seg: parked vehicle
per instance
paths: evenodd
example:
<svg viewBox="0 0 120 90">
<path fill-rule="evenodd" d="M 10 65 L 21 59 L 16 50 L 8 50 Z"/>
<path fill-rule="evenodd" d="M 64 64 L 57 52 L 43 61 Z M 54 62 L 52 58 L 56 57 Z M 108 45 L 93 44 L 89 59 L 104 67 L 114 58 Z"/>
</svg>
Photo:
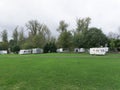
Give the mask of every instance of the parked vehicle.
<svg viewBox="0 0 120 90">
<path fill-rule="evenodd" d="M 103 47 L 101 48 L 90 48 L 89 54 L 90 53 L 92 55 L 104 55 L 108 52 L 108 48 L 107 47 Z"/>
<path fill-rule="evenodd" d="M 32 52 L 32 50 L 30 49 L 26 50 L 21 50 L 20 49 L 19 54 L 31 54 Z"/>
</svg>

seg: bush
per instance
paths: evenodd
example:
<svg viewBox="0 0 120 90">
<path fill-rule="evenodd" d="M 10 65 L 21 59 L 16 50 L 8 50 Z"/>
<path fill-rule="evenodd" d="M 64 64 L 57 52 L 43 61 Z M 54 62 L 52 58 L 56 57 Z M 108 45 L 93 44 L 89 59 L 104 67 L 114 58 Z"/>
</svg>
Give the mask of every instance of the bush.
<svg viewBox="0 0 120 90">
<path fill-rule="evenodd" d="M 17 54 L 18 54 L 18 53 L 20 50 L 20 46 L 16 45 L 14 47 L 13 45 L 12 52 L 13 52 Z"/>
<path fill-rule="evenodd" d="M 56 52 L 57 48 L 55 44 L 56 43 L 50 43 L 52 42 L 48 43 L 44 46 L 44 53 L 49 53 Z"/>
</svg>

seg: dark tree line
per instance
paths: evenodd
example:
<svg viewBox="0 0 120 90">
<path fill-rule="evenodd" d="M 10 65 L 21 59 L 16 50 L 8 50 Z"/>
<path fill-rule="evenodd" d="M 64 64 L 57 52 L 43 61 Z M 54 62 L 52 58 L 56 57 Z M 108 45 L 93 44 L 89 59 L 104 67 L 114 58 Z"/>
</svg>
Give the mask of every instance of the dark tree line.
<svg viewBox="0 0 120 90">
<path fill-rule="evenodd" d="M 1 36 L 2 42 L 0 42 L 0 50 L 7 50 L 10 52 L 19 53 L 17 52 L 21 49 L 41 48 L 43 48 L 45 53 L 52 52 L 56 52 L 56 49 L 59 48 L 66 48 L 70 50 L 73 50 L 73 48 L 88 48 L 86 49 L 93 47 L 97 47 L 106 46 L 110 47 L 111 50 L 115 51 L 119 51 L 120 49 L 120 34 L 116 34 L 112 32 L 111 33 L 110 32 L 108 36 L 104 34 L 100 28 L 94 27 L 90 27 L 91 20 L 88 16 L 87 18 L 78 18 L 76 21 L 76 28 L 74 29 L 68 30 L 69 25 L 63 20 L 59 22 L 59 26 L 58 26 L 57 30 L 59 33 L 58 39 L 52 36 L 50 31 L 48 27 L 44 24 L 39 23 L 37 20 L 32 20 L 25 24 L 26 29 L 22 28 L 21 28 L 18 26 L 13 30 L 12 39 L 8 41 L 8 35 L 7 30 L 3 30 L 1 33 Z M 28 34 L 27 36 L 25 33 L 24 33 L 27 29 Z"/>
</svg>

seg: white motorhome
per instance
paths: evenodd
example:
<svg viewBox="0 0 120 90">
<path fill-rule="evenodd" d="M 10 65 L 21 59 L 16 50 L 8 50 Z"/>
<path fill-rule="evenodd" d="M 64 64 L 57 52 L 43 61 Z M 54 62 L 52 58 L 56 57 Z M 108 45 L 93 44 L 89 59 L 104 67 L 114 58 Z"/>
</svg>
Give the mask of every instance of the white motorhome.
<svg viewBox="0 0 120 90">
<path fill-rule="evenodd" d="M 103 47 L 101 48 L 90 48 L 90 51 L 89 51 L 91 55 L 104 55 L 108 52 L 108 48 L 107 47 Z"/>
<path fill-rule="evenodd" d="M 32 51 L 33 54 L 38 54 L 43 53 L 43 49 L 39 48 L 36 48 L 32 49 Z"/>
<path fill-rule="evenodd" d="M 26 50 L 21 50 L 20 49 L 19 54 L 31 54 L 32 52 L 32 50 L 30 49 Z"/>
<path fill-rule="evenodd" d="M 7 54 L 7 50 L 0 50 L 0 54 Z"/>
</svg>

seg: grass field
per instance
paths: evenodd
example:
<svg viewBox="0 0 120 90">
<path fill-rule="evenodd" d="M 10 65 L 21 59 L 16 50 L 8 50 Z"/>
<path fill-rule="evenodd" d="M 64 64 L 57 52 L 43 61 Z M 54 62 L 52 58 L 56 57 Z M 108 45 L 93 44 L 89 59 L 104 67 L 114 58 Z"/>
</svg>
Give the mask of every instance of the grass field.
<svg viewBox="0 0 120 90">
<path fill-rule="evenodd" d="M 85 54 L 40 54 L 36 55 L 0 55 L 0 90 L 120 90 L 120 55 L 118 54 L 109 54 L 105 56 L 93 56 Z"/>
</svg>

